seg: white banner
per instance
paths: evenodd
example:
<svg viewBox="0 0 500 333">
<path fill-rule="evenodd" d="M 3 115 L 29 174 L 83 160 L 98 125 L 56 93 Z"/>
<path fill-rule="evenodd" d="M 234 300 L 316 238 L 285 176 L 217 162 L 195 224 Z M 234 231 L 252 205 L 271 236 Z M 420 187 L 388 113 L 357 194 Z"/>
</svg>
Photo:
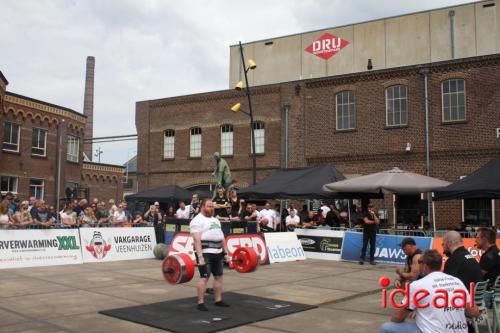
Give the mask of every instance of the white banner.
<svg viewBox="0 0 500 333">
<path fill-rule="evenodd" d="M 300 242 L 297 237 L 296 233 L 292 232 L 275 232 L 273 233 L 264 233 L 265 240 L 267 248 L 268 255 L 270 263 L 283 262 L 289 261 L 304 260 L 306 259 L 302 246 Z"/>
<path fill-rule="evenodd" d="M 301 243 L 307 258 L 316 259 L 334 260 L 341 261 L 341 251 L 344 235 L 344 231 L 313 229 L 294 229 Z"/>
<path fill-rule="evenodd" d="M 82 248 L 83 263 L 137 259 L 154 258 L 153 249 L 156 243 L 154 227 L 147 227 L 127 228 L 80 228 L 80 236 Z"/>
<path fill-rule="evenodd" d="M 7 268 L 46 266 L 69 264 L 82 264 L 82 255 L 79 236 L 77 229 L 51 229 L 41 230 L 0 230 L 0 269 Z"/>
</svg>

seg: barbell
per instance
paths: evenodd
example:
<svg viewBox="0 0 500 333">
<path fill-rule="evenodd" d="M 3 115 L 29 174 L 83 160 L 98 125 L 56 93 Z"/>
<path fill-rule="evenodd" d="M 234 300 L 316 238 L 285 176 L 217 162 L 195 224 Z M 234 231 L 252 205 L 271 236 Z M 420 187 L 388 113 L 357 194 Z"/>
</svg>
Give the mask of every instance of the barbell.
<svg viewBox="0 0 500 333">
<path fill-rule="evenodd" d="M 164 259 L 162 266 L 162 272 L 164 277 L 167 282 L 174 285 L 189 282 L 193 278 L 195 271 L 195 267 L 198 266 L 194 260 L 187 253 L 179 253 L 170 255 Z M 259 262 L 259 257 L 252 247 L 239 247 L 234 252 L 232 258 L 229 262 L 230 267 L 235 269 L 238 273 L 246 273 L 254 271 L 257 267 Z"/>
</svg>

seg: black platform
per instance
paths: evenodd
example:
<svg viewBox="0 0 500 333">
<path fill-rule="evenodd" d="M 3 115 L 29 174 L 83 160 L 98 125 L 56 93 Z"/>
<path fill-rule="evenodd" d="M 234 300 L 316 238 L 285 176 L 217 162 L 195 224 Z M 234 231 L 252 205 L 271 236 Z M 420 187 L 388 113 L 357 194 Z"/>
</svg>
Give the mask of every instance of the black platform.
<svg viewBox="0 0 500 333">
<path fill-rule="evenodd" d="M 197 298 L 195 297 L 124 308 L 101 311 L 100 313 L 110 316 L 157 328 L 179 333 L 190 332 L 202 333 L 219 331 L 281 316 L 316 308 L 315 306 L 289 302 L 230 292 L 225 292 L 223 296 L 224 301 L 232 306 L 228 308 L 217 307 L 213 305 L 213 296 L 207 295 L 205 303 L 209 310 L 208 312 L 203 312 L 196 309 Z"/>
</svg>

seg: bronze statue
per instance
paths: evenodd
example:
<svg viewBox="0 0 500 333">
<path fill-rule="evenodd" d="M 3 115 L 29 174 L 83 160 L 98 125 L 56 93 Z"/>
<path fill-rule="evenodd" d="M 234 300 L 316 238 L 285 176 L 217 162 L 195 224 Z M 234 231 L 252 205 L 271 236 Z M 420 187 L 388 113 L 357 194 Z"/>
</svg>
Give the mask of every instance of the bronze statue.
<svg viewBox="0 0 500 333">
<path fill-rule="evenodd" d="M 219 152 L 215 152 L 213 156 L 216 162 L 214 172 L 211 174 L 216 177 L 216 185 L 214 189 L 213 196 L 214 198 L 217 194 L 217 188 L 223 186 L 226 190 L 230 186 L 232 182 L 230 169 L 225 159 L 221 158 Z"/>
</svg>

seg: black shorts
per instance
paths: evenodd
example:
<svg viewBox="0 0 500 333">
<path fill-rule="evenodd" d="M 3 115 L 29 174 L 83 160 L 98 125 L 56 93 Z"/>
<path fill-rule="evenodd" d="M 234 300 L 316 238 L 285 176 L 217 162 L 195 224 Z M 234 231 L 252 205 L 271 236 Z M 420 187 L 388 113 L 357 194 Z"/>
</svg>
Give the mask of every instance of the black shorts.
<svg viewBox="0 0 500 333">
<path fill-rule="evenodd" d="M 203 253 L 203 255 L 206 265 L 202 266 L 198 266 L 199 274 L 200 272 L 200 277 L 205 278 L 209 278 L 212 273 L 215 277 L 223 275 L 223 269 L 224 253 L 215 254 L 209 253 Z"/>
</svg>

